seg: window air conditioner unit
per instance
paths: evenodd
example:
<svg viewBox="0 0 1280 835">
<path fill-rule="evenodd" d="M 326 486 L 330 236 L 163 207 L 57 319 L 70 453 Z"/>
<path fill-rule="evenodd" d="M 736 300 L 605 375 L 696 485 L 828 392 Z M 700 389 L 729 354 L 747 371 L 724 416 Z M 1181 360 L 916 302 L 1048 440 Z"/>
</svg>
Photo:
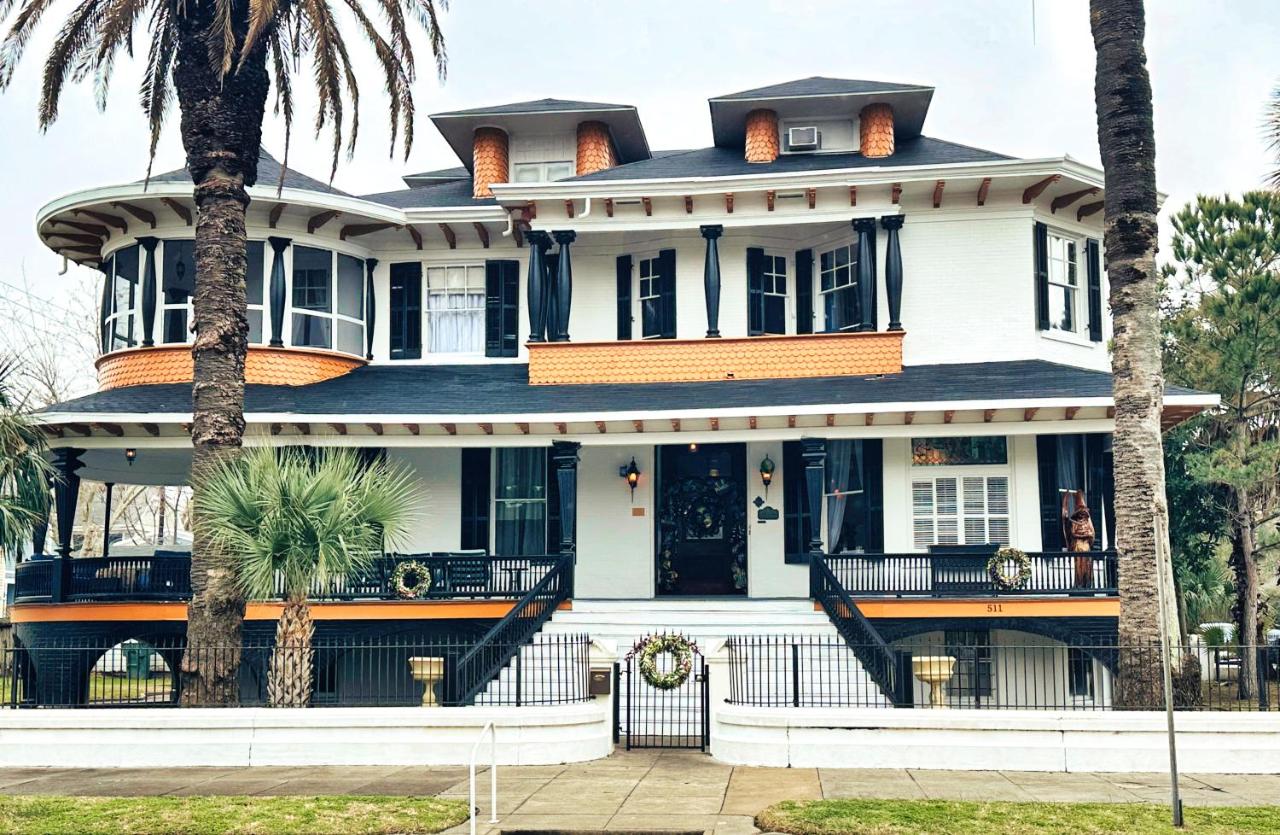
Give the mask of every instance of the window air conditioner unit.
<svg viewBox="0 0 1280 835">
<path fill-rule="evenodd" d="M 788 129 L 788 148 L 792 150 L 807 149 L 818 149 L 820 142 L 820 134 L 817 126 L 793 127 Z"/>
</svg>

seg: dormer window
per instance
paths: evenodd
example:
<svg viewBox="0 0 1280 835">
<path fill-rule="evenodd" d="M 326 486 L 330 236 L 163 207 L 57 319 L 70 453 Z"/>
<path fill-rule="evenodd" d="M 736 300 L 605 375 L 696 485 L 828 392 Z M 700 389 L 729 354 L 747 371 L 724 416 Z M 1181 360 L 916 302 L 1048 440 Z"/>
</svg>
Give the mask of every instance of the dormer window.
<svg viewBox="0 0 1280 835">
<path fill-rule="evenodd" d="M 535 162 L 516 163 L 513 167 L 514 182 L 523 183 L 547 182 L 564 179 L 574 176 L 576 172 L 575 162 L 571 160 L 565 161 Z"/>
</svg>

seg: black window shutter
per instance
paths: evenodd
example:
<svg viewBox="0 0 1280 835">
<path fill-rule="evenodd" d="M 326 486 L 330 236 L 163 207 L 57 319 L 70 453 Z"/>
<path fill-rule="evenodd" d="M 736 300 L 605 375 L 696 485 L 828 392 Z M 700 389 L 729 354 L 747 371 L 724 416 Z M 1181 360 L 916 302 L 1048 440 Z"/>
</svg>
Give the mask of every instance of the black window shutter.
<svg viewBox="0 0 1280 835">
<path fill-rule="evenodd" d="M 796 334 L 802 334 L 813 333 L 813 252 L 810 248 L 795 252 L 796 315 L 797 319 Z"/>
<path fill-rule="evenodd" d="M 660 250 L 658 258 L 660 279 L 659 284 L 659 289 L 662 305 L 662 338 L 676 338 L 676 251 L 672 249 Z"/>
<path fill-rule="evenodd" d="M 863 462 L 862 483 L 864 487 L 866 515 L 866 541 L 862 543 L 863 549 L 870 553 L 884 552 L 883 471 L 883 448 L 881 439 L 867 439 L 863 442 Z"/>
<path fill-rule="evenodd" d="M 487 448 L 462 448 L 461 453 L 461 530 L 460 548 L 464 550 L 489 550 L 490 466 L 491 451 Z"/>
<path fill-rule="evenodd" d="M 1039 481 L 1042 551 L 1057 551 L 1063 548 L 1060 516 L 1061 512 L 1061 498 L 1058 490 L 1057 465 L 1057 446 L 1056 435 L 1039 435 L 1037 439 L 1037 454 Z"/>
<path fill-rule="evenodd" d="M 622 255 L 617 257 L 616 262 L 617 326 L 617 340 L 632 340 L 632 255 Z"/>
<path fill-rule="evenodd" d="M 560 552 L 561 538 L 561 524 L 560 493 L 554 458 L 554 449 L 548 446 L 546 458 L 546 480 L 547 490 L 546 515 L 547 521 L 546 554 L 556 554 Z"/>
<path fill-rule="evenodd" d="M 1085 434 L 1084 439 L 1086 501 L 1095 529 L 1094 550 L 1101 550 L 1103 546 L 1103 510 L 1106 476 L 1106 467 L 1103 452 L 1105 438 L 1104 434 Z"/>
<path fill-rule="evenodd" d="M 486 308 L 485 319 L 486 325 L 485 352 L 487 357 L 515 357 L 517 353 L 519 262 L 511 260 L 487 260 L 485 265 L 486 285 Z"/>
<path fill-rule="evenodd" d="M 1103 313 L 1101 289 L 1101 274 L 1100 245 L 1098 240 L 1089 238 L 1086 242 L 1086 259 L 1089 325 L 1089 336 L 1091 341 L 1100 342 L 1103 338 Z"/>
<path fill-rule="evenodd" d="M 421 264 L 416 262 L 390 264 L 389 321 L 388 329 L 389 339 L 389 355 L 391 359 L 416 359 L 421 357 L 421 308 L 422 274 Z"/>
<path fill-rule="evenodd" d="M 788 441 L 783 443 L 783 470 L 784 488 L 783 492 L 784 548 L 785 562 L 793 564 L 808 562 L 807 544 L 810 537 L 811 519 L 808 510 L 807 491 L 804 462 L 801 454 L 802 446 L 800 441 Z"/>
<path fill-rule="evenodd" d="M 747 249 L 746 260 L 746 266 L 748 293 L 748 336 L 760 335 L 764 333 L 765 320 L 764 311 L 763 280 L 764 253 L 762 248 L 751 247 Z"/>
<path fill-rule="evenodd" d="M 1050 329 L 1049 312 L 1048 283 L 1048 234 L 1046 224 L 1037 221 L 1034 225 L 1034 254 L 1035 290 L 1037 325 L 1038 330 L 1046 330 Z"/>
</svg>

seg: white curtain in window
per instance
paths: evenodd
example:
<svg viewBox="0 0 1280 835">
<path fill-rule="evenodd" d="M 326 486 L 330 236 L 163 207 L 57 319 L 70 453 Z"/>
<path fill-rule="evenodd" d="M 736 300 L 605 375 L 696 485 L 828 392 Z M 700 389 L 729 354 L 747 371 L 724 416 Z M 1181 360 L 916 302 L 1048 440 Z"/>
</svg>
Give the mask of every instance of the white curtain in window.
<svg viewBox="0 0 1280 835">
<path fill-rule="evenodd" d="M 428 350 L 433 353 L 481 353 L 484 349 L 484 325 L 483 316 L 485 300 L 483 290 L 469 288 L 464 291 L 429 291 L 427 301 L 429 331 Z"/>
<path fill-rule="evenodd" d="M 833 552 L 839 548 L 849 493 L 861 491 L 861 442 L 852 440 L 829 440 L 826 462 L 827 522 L 829 544 Z"/>
</svg>

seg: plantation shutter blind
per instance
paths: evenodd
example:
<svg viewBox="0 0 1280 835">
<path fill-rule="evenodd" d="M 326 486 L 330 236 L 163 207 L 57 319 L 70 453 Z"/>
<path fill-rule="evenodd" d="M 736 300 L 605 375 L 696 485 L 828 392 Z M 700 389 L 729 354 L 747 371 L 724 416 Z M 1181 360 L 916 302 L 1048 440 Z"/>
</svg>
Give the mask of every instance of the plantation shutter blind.
<svg viewBox="0 0 1280 835">
<path fill-rule="evenodd" d="M 1095 239 L 1087 239 L 1085 248 L 1086 258 L 1089 337 L 1092 342 L 1101 342 L 1103 338 L 1103 314 L 1101 288 L 1101 266 L 1099 241 Z"/>
<path fill-rule="evenodd" d="M 661 299 L 662 317 L 661 338 L 676 338 L 676 251 L 672 249 L 660 250 L 658 258 L 660 278 L 658 282 L 658 288 Z"/>
<path fill-rule="evenodd" d="M 808 334 L 813 332 L 813 252 L 810 248 L 795 252 L 796 315 L 796 334 Z"/>
<path fill-rule="evenodd" d="M 486 297 L 485 308 L 485 356 L 490 357 L 516 357 L 518 353 L 519 262 L 514 260 L 486 260 L 485 265 Z"/>
<path fill-rule="evenodd" d="M 1007 476 L 970 475 L 912 479 L 913 543 L 917 549 L 926 549 L 931 545 L 981 544 L 991 542 L 1006 546 L 1010 540 L 1010 509 L 1009 480 Z"/>
<path fill-rule="evenodd" d="M 616 258 L 617 332 L 617 340 L 624 341 L 632 339 L 632 255 L 621 255 Z"/>
<path fill-rule="evenodd" d="M 1033 230 L 1033 242 L 1037 330 L 1050 330 L 1049 297 L 1049 286 L 1048 277 L 1049 271 L 1048 232 L 1046 224 L 1042 222 L 1035 222 Z"/>
<path fill-rule="evenodd" d="M 765 331 L 764 290 L 764 253 L 762 248 L 751 247 L 746 250 L 746 266 L 748 297 L 748 336 L 762 335 Z"/>
</svg>

